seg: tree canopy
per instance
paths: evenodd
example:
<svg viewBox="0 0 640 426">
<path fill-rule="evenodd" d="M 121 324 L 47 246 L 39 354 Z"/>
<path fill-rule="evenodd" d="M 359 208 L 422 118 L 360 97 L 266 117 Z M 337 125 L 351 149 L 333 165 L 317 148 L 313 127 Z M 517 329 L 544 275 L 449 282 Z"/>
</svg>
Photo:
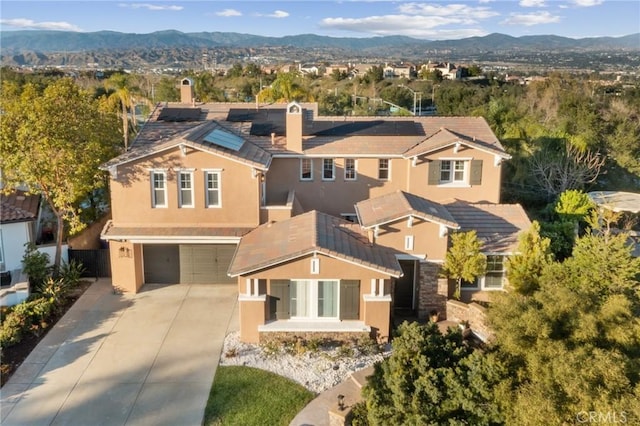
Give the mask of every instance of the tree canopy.
<svg viewBox="0 0 640 426">
<path fill-rule="evenodd" d="M 61 246 L 67 227 L 72 232 L 80 230 L 84 225 L 80 219 L 81 203 L 91 192 L 105 184 L 104 174 L 97 168 L 100 164 L 116 155 L 119 142 L 117 114 L 105 111 L 99 101 L 79 89 L 72 79 L 64 78 L 54 81 L 41 91 L 36 86 L 28 84 L 21 88 L 11 82 L 3 82 L 0 120 L 1 162 L 2 176 L 5 192 L 21 186 L 26 186 L 28 192 L 42 195 L 57 219 L 57 248 L 54 262 L 56 266 L 60 265 Z"/>
<path fill-rule="evenodd" d="M 481 253 L 482 244 L 475 231 L 469 231 L 465 232 L 456 232 L 451 235 L 451 245 L 445 256 L 445 260 L 441 272 L 446 276 L 456 280 L 456 293 L 455 298 L 459 300 L 462 281 L 472 282 L 479 276 L 483 275 L 486 271 L 487 263 L 486 256 Z"/>
</svg>

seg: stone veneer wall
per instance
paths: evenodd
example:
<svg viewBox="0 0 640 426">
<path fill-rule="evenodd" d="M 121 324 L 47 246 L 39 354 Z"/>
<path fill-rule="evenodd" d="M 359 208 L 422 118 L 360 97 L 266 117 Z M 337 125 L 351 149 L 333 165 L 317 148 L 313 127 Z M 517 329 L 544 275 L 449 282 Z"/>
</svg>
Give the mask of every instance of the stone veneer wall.
<svg viewBox="0 0 640 426">
<path fill-rule="evenodd" d="M 449 284 L 447 278 L 441 278 L 439 274 L 441 268 L 441 264 L 427 261 L 421 261 L 419 267 L 418 309 L 418 320 L 424 320 L 430 317 L 430 313 L 434 310 L 438 312 L 439 320 L 443 320 L 447 319 L 447 312 L 446 305 L 449 294 Z"/>
<path fill-rule="evenodd" d="M 486 308 L 474 302 L 468 304 L 454 300 L 448 300 L 446 303 L 447 319 L 450 321 L 454 321 L 460 323 L 467 321 L 470 327 L 476 335 L 484 341 L 492 339 L 494 335 L 492 330 L 489 328 L 486 313 Z"/>
<path fill-rule="evenodd" d="M 302 332 L 264 331 L 259 333 L 259 344 L 265 344 L 274 342 L 279 343 L 286 341 L 302 339 L 303 341 L 310 340 L 324 339 L 339 342 L 350 342 L 354 340 L 360 340 L 370 338 L 370 332 Z"/>
</svg>

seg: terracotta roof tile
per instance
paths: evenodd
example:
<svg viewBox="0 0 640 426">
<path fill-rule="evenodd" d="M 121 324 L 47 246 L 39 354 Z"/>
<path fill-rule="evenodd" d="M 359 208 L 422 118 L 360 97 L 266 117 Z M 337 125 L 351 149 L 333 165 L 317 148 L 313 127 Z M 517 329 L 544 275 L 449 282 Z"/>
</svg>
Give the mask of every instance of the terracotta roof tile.
<svg viewBox="0 0 640 426">
<path fill-rule="evenodd" d="M 400 276 L 402 271 L 391 249 L 371 244 L 356 224 L 314 210 L 282 221 L 262 225 L 243 237 L 240 242 L 229 270 L 231 277 L 266 268 L 316 252 L 347 261 L 394 276 Z"/>
<path fill-rule="evenodd" d="M 474 204 L 457 201 L 453 203 L 445 205 L 446 208 L 460 225 L 462 231 L 476 230 L 478 237 L 484 242 L 483 251 L 489 253 L 513 252 L 517 249 L 518 241 L 518 234 L 529 229 L 531 222 L 524 210 L 519 204 L 498 204 L 480 203 Z"/>
<path fill-rule="evenodd" d="M 0 195 L 0 209 L 1 217 L 0 222 L 3 223 L 20 222 L 36 220 L 38 216 L 38 212 L 40 204 L 40 195 L 28 195 L 25 191 L 17 190 L 7 195 Z"/>
<path fill-rule="evenodd" d="M 448 226 L 452 228 L 458 228 L 458 224 L 449 212 L 444 206 L 413 194 L 407 193 L 403 191 L 396 191 L 381 196 L 358 202 L 355 207 L 360 222 L 363 227 L 368 228 L 412 216 Z"/>
</svg>

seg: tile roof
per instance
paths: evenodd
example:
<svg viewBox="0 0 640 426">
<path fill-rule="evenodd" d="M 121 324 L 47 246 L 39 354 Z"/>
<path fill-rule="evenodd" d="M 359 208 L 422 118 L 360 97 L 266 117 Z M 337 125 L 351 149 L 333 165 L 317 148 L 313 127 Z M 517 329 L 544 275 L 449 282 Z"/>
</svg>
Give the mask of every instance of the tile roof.
<svg viewBox="0 0 640 426">
<path fill-rule="evenodd" d="M 402 276 L 402 271 L 392 249 L 370 244 L 358 225 L 314 210 L 286 220 L 264 224 L 247 234 L 241 239 L 228 273 L 232 277 L 271 267 L 310 254 L 319 253 L 352 263 L 396 277 Z"/>
<path fill-rule="evenodd" d="M 593 202 L 602 207 L 618 212 L 623 212 L 640 213 L 640 193 L 636 193 L 619 191 L 595 191 L 587 193 L 587 194 Z"/>
<path fill-rule="evenodd" d="M 460 201 L 445 205 L 446 208 L 460 225 L 462 231 L 475 230 L 479 238 L 483 243 L 483 251 L 489 253 L 508 253 L 516 251 L 518 243 L 518 234 L 529 229 L 531 222 L 524 210 L 519 204 L 468 203 Z"/>
<path fill-rule="evenodd" d="M 511 157 L 503 150 L 503 148 L 494 136 L 484 135 L 485 139 L 479 139 L 473 132 L 472 136 L 456 131 L 451 130 L 445 127 L 441 127 L 438 131 L 404 153 L 407 158 L 420 155 L 446 147 L 458 142 L 468 146 L 489 151 L 507 158 Z M 471 117 L 459 117 L 471 120 Z"/>
<path fill-rule="evenodd" d="M 208 227 L 204 226 L 184 227 L 157 226 L 153 227 L 135 227 L 114 225 L 110 219 L 105 225 L 101 234 L 101 238 L 106 240 L 119 239 L 134 239 L 138 238 L 142 239 L 147 238 L 151 239 L 155 238 L 178 239 L 178 238 L 203 239 L 219 237 L 241 237 L 249 232 L 254 228 L 246 227 Z"/>
<path fill-rule="evenodd" d="M 255 110 L 250 103 L 208 103 L 188 107 L 182 104 L 158 105 L 132 144 L 129 151 L 104 164 L 103 169 L 147 156 L 182 143 L 194 143 L 197 149 L 207 149 L 215 154 L 228 156 L 258 168 L 267 168 L 270 163 L 270 156 L 276 154 L 299 154 L 286 150 L 286 104 L 266 104 Z M 303 103 L 305 118 L 303 129 L 303 152 L 308 155 L 354 156 L 363 155 L 410 157 L 442 148 L 459 140 L 469 146 L 490 151 L 508 158 L 503 148 L 483 117 L 442 117 L 438 116 L 420 117 L 338 117 L 318 116 L 318 103 Z M 191 135 L 200 133 L 201 129 L 207 126 L 219 126 L 244 138 L 247 146 L 239 152 L 205 145 Z M 158 120 L 164 107 L 181 111 L 180 118 L 175 121 Z M 193 115 L 183 110 L 193 110 Z"/>
<path fill-rule="evenodd" d="M 391 222 L 411 216 L 434 222 L 456 229 L 460 226 L 444 206 L 413 194 L 407 193 L 403 191 L 396 191 L 377 197 L 358 202 L 355 207 L 361 225 L 365 228 L 369 228 Z"/>
<path fill-rule="evenodd" d="M 4 194 L 0 195 L 0 223 L 6 223 L 32 221 L 37 219 L 40 202 L 40 195 L 28 195 L 25 191 L 17 190 L 7 195 Z"/>
</svg>

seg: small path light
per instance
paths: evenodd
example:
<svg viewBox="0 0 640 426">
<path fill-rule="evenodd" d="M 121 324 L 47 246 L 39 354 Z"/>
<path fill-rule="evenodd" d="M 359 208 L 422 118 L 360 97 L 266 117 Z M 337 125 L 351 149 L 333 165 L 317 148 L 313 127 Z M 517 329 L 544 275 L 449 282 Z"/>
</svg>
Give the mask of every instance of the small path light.
<svg viewBox="0 0 640 426">
<path fill-rule="evenodd" d="M 340 411 L 344 410 L 345 406 L 344 404 L 344 400 L 345 396 L 341 394 L 340 393 L 337 397 L 338 401 L 338 406 Z"/>
</svg>

